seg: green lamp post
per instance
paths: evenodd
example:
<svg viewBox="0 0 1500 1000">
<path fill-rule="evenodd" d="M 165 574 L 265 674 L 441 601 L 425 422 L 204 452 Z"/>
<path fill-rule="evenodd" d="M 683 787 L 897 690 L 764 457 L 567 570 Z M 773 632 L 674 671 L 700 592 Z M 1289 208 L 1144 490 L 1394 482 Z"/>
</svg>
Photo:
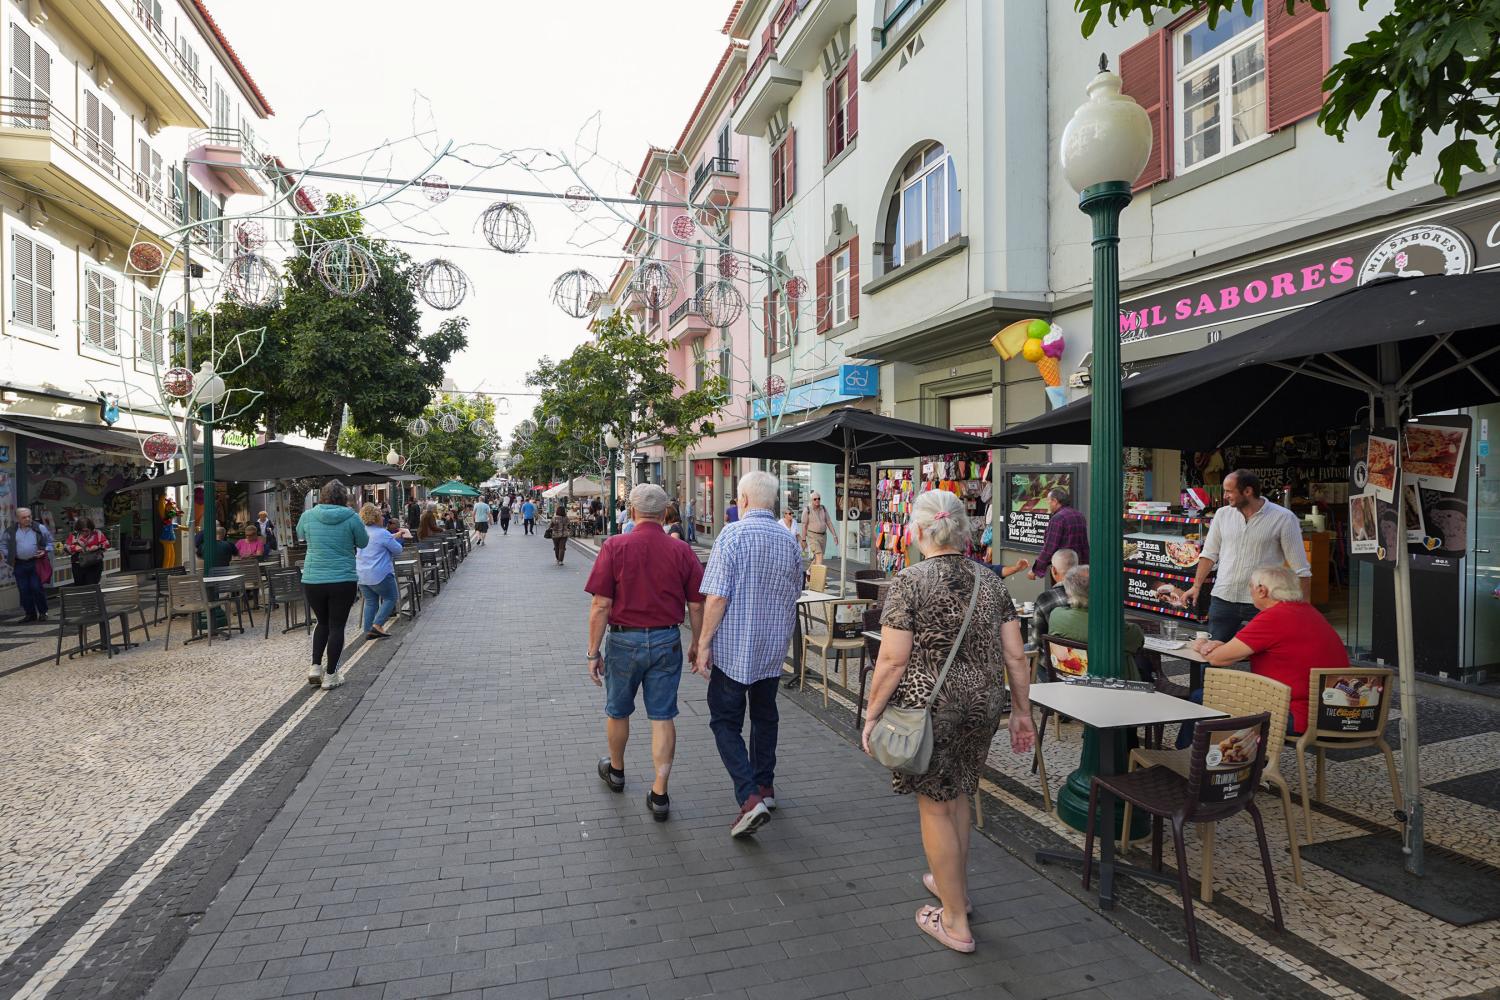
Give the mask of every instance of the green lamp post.
<svg viewBox="0 0 1500 1000">
<path fill-rule="evenodd" d="M 606 536 L 616 533 L 618 527 L 615 508 L 617 501 L 617 470 L 618 454 L 621 443 L 612 426 L 605 431 L 603 438 L 603 444 L 608 449 L 609 461 L 609 501 L 606 513 Z"/>
<path fill-rule="evenodd" d="M 1089 621 L 1089 673 L 1107 677 L 1121 677 L 1123 665 L 1123 447 L 1119 333 L 1119 218 L 1131 199 L 1131 188 L 1152 156 L 1153 134 L 1148 114 L 1131 98 L 1121 93 L 1121 78 L 1108 71 L 1106 58 L 1100 57 L 1100 71 L 1087 87 L 1088 97 L 1065 127 L 1061 142 L 1061 160 L 1066 180 L 1080 196 L 1079 206 L 1092 220 L 1093 273 L 1092 328 L 1093 374 L 1091 395 L 1090 494 L 1088 511 L 1090 551 Z M 1090 781 L 1100 768 L 1102 739 L 1114 740 L 1112 761 L 1125 761 L 1125 734 L 1120 729 L 1103 734 L 1091 728 L 1085 732 L 1079 768 L 1070 775 L 1057 797 L 1058 815 L 1073 828 L 1083 830 L 1087 823 Z"/>
<path fill-rule="evenodd" d="M 214 408 L 228 393 L 223 380 L 214 370 L 210 361 L 204 361 L 194 377 L 194 402 L 201 407 L 199 421 L 203 431 L 203 487 L 204 491 L 202 568 L 205 574 L 213 568 L 217 536 L 216 509 L 216 491 L 213 442 Z"/>
</svg>

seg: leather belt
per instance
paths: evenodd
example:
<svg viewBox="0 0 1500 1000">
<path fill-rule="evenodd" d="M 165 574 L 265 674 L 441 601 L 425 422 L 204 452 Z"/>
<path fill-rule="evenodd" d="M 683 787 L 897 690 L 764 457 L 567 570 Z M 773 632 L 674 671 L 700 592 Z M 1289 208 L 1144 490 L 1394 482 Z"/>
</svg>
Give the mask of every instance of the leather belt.
<svg viewBox="0 0 1500 1000">
<path fill-rule="evenodd" d="M 640 627 L 632 626 L 624 626 L 611 624 L 609 627 L 611 632 L 646 632 L 669 629 L 677 629 L 681 626 L 675 624 L 669 625 Z"/>
</svg>

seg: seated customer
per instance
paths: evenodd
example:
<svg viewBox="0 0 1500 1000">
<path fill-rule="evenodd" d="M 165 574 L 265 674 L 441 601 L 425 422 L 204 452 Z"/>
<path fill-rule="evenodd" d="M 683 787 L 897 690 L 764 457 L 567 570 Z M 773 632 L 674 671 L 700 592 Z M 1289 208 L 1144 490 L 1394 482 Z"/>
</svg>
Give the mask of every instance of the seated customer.
<svg viewBox="0 0 1500 1000">
<path fill-rule="evenodd" d="M 1069 605 L 1052 611 L 1047 621 L 1046 635 L 1084 643 L 1088 642 L 1089 570 L 1088 565 L 1076 565 L 1063 576 L 1062 585 Z M 1139 673 L 1132 657 L 1144 648 L 1144 633 L 1137 625 L 1125 623 L 1123 650 L 1128 656 L 1124 665 L 1125 676 L 1131 679 L 1139 679 Z"/>
<path fill-rule="evenodd" d="M 237 558 L 258 558 L 265 555 L 265 544 L 257 524 L 252 522 L 244 528 L 244 537 L 239 541 L 235 543 Z"/>
<path fill-rule="evenodd" d="M 1069 602 L 1063 583 L 1068 572 L 1078 565 L 1078 556 L 1076 551 L 1070 548 L 1057 549 L 1053 555 L 1048 568 L 1048 587 L 1041 592 L 1034 603 L 1034 614 L 1031 626 L 1032 637 L 1048 633 L 1050 618 L 1055 611 L 1067 607 Z"/>
</svg>

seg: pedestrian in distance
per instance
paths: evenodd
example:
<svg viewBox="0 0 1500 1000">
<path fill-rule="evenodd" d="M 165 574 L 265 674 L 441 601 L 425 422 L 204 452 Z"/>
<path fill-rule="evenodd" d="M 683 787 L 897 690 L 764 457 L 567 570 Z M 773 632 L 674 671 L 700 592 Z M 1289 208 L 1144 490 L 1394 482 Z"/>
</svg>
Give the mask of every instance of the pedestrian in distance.
<svg viewBox="0 0 1500 1000">
<path fill-rule="evenodd" d="M 707 678 L 710 724 L 721 759 L 731 778 L 739 811 L 730 829 L 734 838 L 749 836 L 766 823 L 777 806 L 774 785 L 779 714 L 776 701 L 782 666 L 795 623 L 796 602 L 802 590 L 803 566 L 799 542 L 774 517 L 779 482 L 767 472 L 753 471 L 740 479 L 738 505 L 743 514 L 737 522 L 726 526 L 715 541 L 700 588 L 705 597 L 703 625 L 693 649 L 693 671 Z M 748 748 L 742 735 L 748 705 L 750 736 Z"/>
<path fill-rule="evenodd" d="M 725 508 L 725 521 L 726 525 L 736 523 L 739 519 L 739 509 L 737 505 L 737 498 L 731 498 Z"/>
<path fill-rule="evenodd" d="M 823 563 L 829 533 L 832 523 L 831 516 L 827 508 L 822 505 L 820 493 L 813 491 L 810 496 L 810 505 L 803 515 L 801 526 L 803 548 L 809 550 L 813 564 Z"/>
<path fill-rule="evenodd" d="M 430 505 L 423 512 L 420 517 L 417 530 L 417 540 L 425 540 L 438 536 L 442 533 L 442 527 L 437 518 L 436 511 L 434 505 Z"/>
<path fill-rule="evenodd" d="M 50 552 L 54 541 L 51 531 L 44 525 L 33 520 L 32 509 L 19 506 L 16 510 L 16 522 L 7 528 L 4 533 L 5 557 L 10 563 L 19 594 L 20 605 L 23 612 L 22 623 L 44 622 L 48 621 L 48 605 L 44 587 L 51 578 Z"/>
<path fill-rule="evenodd" d="M 278 550 L 278 543 L 274 527 L 266 511 L 260 511 L 257 516 L 256 526 L 264 545 L 264 550 L 267 555 Z"/>
<path fill-rule="evenodd" d="M 344 645 L 347 620 L 358 591 L 356 552 L 369 544 L 369 535 L 359 514 L 348 507 L 349 493 L 342 481 L 331 480 L 319 492 L 319 503 L 299 517 L 297 533 L 308 542 L 301 578 L 308 607 L 318 620 L 313 636 L 312 664 L 308 675 L 309 683 L 330 690 L 341 685 L 346 677 L 338 668 Z"/>
<path fill-rule="evenodd" d="M 383 517 L 380 511 L 371 504 L 364 504 L 360 510 L 360 519 L 369 538 L 368 544 L 357 551 L 356 558 L 357 581 L 363 600 L 363 617 L 362 628 L 367 638 L 374 639 L 389 637 L 390 633 L 385 626 L 394 614 L 399 600 L 399 590 L 394 571 L 393 557 L 402 553 L 402 544 L 382 523 Z"/>
<path fill-rule="evenodd" d="M 1052 556 L 1061 548 L 1070 548 L 1076 553 L 1079 564 L 1087 564 L 1089 559 L 1088 526 L 1086 517 L 1073 506 L 1069 492 L 1061 488 L 1052 488 L 1047 495 L 1049 518 L 1043 541 L 1043 546 L 1028 571 L 1028 579 L 1035 580 L 1041 578 L 1049 567 Z"/>
<path fill-rule="evenodd" d="M 521 504 L 520 511 L 523 521 L 524 534 L 531 535 L 535 533 L 535 527 L 537 512 L 536 504 L 528 498 Z"/>
<path fill-rule="evenodd" d="M 685 540 L 692 545 L 696 540 L 696 527 L 695 523 L 696 505 L 692 494 L 687 494 L 682 507 L 683 521 L 685 528 Z"/>
<path fill-rule="evenodd" d="M 84 517 L 76 520 L 72 530 L 64 541 L 64 549 L 70 556 L 73 573 L 73 586 L 93 586 L 100 582 L 104 565 L 104 553 L 110 546 L 107 536 L 100 532 L 91 518 Z"/>
<path fill-rule="evenodd" d="M 481 499 L 473 505 L 472 512 L 473 524 L 476 535 L 475 547 L 483 546 L 490 525 L 491 513 L 490 505 L 485 500 Z"/>
<path fill-rule="evenodd" d="M 665 519 L 665 530 L 669 536 L 685 541 L 681 520 L 676 503 L 669 503 Z"/>
<path fill-rule="evenodd" d="M 502 534 L 507 535 L 512 513 L 510 501 L 502 500 L 497 507 L 498 521 Z"/>
<path fill-rule="evenodd" d="M 421 519 L 422 513 L 422 507 L 414 498 L 406 504 L 406 516 L 404 522 L 409 529 L 415 531 Z"/>
<path fill-rule="evenodd" d="M 882 636 L 861 743 L 866 751 L 888 705 L 917 709 L 930 706 L 932 742 L 930 764 L 921 775 L 893 771 L 894 792 L 917 795 L 922 841 L 930 869 L 921 881 L 942 905 L 921 907 L 915 916 L 918 928 L 952 950 L 968 953 L 976 949 L 968 918 L 967 866 L 970 825 L 969 805 L 1005 705 L 1005 685 L 996 665 L 1004 662 L 1011 688 L 1010 742 L 1013 753 L 1031 752 L 1035 737 L 1029 702 L 1029 667 L 1015 605 L 999 577 L 963 554 L 971 530 L 961 499 L 945 491 L 929 490 L 912 504 L 911 532 L 924 559 L 900 572 L 889 589 L 881 619 Z"/>
<path fill-rule="evenodd" d="M 688 544 L 667 536 L 662 525 L 668 496 L 658 485 L 640 484 L 631 490 L 629 508 L 638 529 L 628 535 L 615 535 L 603 542 L 584 588 L 592 596 L 588 625 L 588 675 L 595 685 L 604 687 L 608 754 L 598 759 L 598 777 L 614 792 L 625 791 L 625 755 L 637 694 L 642 693 L 646 714 L 651 723 L 654 776 L 645 805 L 656 821 L 667 821 L 670 810 L 668 783 L 675 752 L 677 699 L 684 657 L 680 628 L 686 611 L 695 644 L 702 628 L 704 598 L 699 588 L 704 568 Z"/>
<path fill-rule="evenodd" d="M 558 506 L 554 512 L 544 535 L 552 541 L 557 566 L 563 565 L 566 552 L 569 532 L 569 522 L 562 507 Z"/>
</svg>

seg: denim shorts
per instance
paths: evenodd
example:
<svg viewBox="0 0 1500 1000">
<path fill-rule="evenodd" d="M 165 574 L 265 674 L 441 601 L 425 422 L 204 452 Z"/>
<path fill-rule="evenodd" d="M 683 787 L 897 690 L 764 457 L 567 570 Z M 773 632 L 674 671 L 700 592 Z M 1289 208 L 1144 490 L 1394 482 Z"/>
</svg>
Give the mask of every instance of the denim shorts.
<svg viewBox="0 0 1500 1000">
<path fill-rule="evenodd" d="M 679 629 L 674 626 L 637 632 L 610 632 L 605 650 L 605 714 L 611 718 L 626 719 L 634 712 L 637 691 L 644 688 L 644 703 L 648 720 L 669 721 L 678 715 L 677 696 L 682 669 L 682 645 Z"/>
</svg>

